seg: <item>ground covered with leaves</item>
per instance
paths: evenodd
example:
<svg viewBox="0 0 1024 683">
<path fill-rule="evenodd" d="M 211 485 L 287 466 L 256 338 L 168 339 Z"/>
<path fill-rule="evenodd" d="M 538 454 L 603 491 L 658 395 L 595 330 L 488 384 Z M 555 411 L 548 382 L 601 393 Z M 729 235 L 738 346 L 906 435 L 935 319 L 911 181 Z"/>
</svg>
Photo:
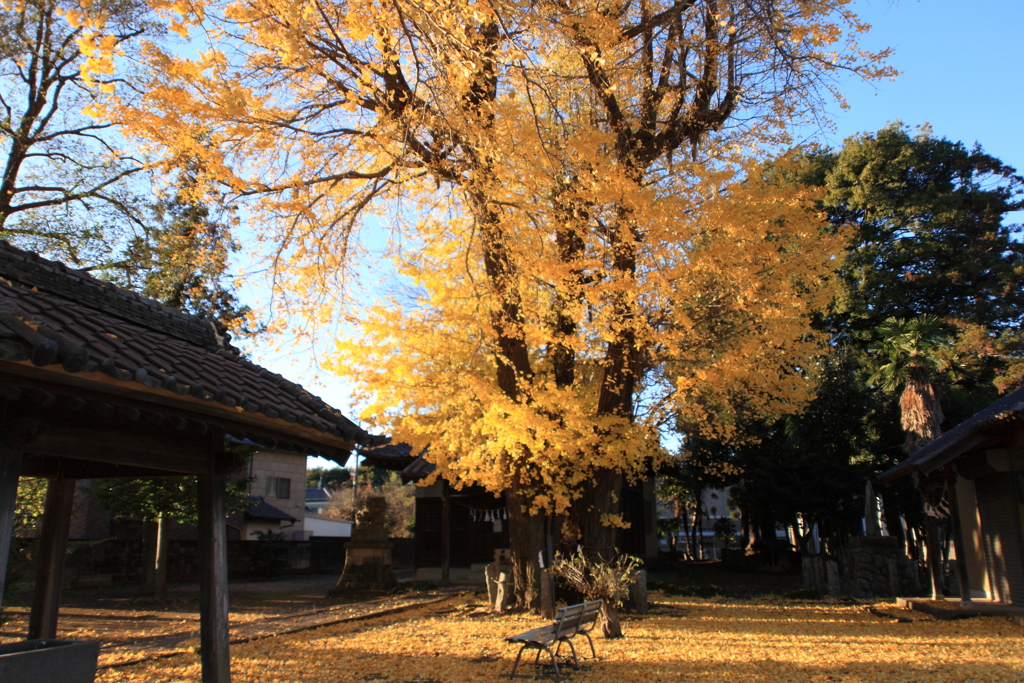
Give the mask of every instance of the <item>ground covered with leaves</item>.
<svg viewBox="0 0 1024 683">
<path fill-rule="evenodd" d="M 707 681 L 773 681 L 1010 682 L 1024 681 L 1024 629 L 1003 618 L 994 617 L 941 621 L 893 607 L 770 599 L 755 600 L 707 599 L 654 595 L 654 606 L 649 616 L 625 615 L 623 626 L 627 637 L 612 641 L 595 638 L 598 660 L 591 659 L 585 641 L 576 645 L 585 656 L 580 671 L 564 668 L 569 680 L 580 683 Z M 467 594 L 405 612 L 238 644 L 232 647 L 233 682 L 259 683 L 314 681 L 381 681 L 397 683 L 493 682 L 510 671 L 517 650 L 502 639 L 543 623 L 533 615 L 496 615 L 488 613 L 477 595 Z M 200 680 L 199 656 L 193 653 L 100 670 L 97 683 L 181 683 Z M 525 654 L 519 672 L 529 678 L 552 678 L 550 667 L 535 667 Z"/>
<path fill-rule="evenodd" d="M 137 596 L 131 588 L 69 590 L 61 607 L 57 636 L 62 639 L 93 640 L 100 642 L 99 666 L 103 667 L 135 663 L 147 659 L 185 654 L 198 647 L 200 627 L 196 586 L 181 583 L 173 589 L 170 597 L 162 600 Z M 437 595 L 409 592 L 378 599 L 347 600 L 323 598 L 338 577 L 332 576 L 307 576 L 270 582 L 232 582 L 230 612 L 230 638 L 235 642 L 261 638 L 402 609 L 444 598 Z M 5 606 L 0 625 L 0 644 L 23 640 L 28 629 L 29 607 L 23 604 Z"/>
</svg>

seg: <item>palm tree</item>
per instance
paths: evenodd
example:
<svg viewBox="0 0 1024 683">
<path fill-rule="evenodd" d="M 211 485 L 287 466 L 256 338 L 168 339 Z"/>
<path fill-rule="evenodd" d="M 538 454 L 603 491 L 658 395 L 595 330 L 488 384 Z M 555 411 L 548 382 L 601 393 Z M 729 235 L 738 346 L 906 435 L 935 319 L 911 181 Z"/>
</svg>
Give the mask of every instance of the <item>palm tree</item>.
<svg viewBox="0 0 1024 683">
<path fill-rule="evenodd" d="M 903 390 L 900 400 L 901 424 L 905 434 L 904 451 L 909 455 L 942 434 L 940 426 L 944 418 L 938 396 L 932 381 L 933 376 L 954 367 L 954 362 L 942 357 L 941 351 L 947 348 L 953 329 L 934 316 L 925 314 L 910 320 L 890 318 L 876 328 L 880 341 L 870 347 L 886 360 L 869 379 L 869 384 L 875 384 L 885 391 L 897 391 L 902 384 Z"/>
<path fill-rule="evenodd" d="M 886 391 L 894 392 L 903 387 L 900 399 L 901 424 L 905 437 L 903 449 L 909 455 L 941 435 L 941 424 L 944 418 L 939 398 L 932 379 L 937 374 L 957 367 L 953 361 L 943 357 L 942 351 L 948 347 L 954 328 L 932 315 L 925 314 L 910 320 L 890 318 L 876 328 L 880 341 L 871 346 L 885 361 L 869 379 L 869 384 L 874 384 Z M 934 516 L 939 513 L 923 483 L 918 481 L 918 487 L 925 504 L 925 537 L 934 600 L 942 597 L 942 574 Z"/>
</svg>

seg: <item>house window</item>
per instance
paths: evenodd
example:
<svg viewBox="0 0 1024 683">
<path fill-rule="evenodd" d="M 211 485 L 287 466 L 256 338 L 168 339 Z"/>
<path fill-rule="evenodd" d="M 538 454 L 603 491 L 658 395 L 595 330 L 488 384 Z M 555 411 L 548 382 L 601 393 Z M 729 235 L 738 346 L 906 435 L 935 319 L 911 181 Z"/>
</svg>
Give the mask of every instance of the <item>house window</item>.
<svg viewBox="0 0 1024 683">
<path fill-rule="evenodd" d="M 290 478 L 267 477 L 266 493 L 266 497 L 271 498 L 286 499 L 290 498 Z"/>
</svg>

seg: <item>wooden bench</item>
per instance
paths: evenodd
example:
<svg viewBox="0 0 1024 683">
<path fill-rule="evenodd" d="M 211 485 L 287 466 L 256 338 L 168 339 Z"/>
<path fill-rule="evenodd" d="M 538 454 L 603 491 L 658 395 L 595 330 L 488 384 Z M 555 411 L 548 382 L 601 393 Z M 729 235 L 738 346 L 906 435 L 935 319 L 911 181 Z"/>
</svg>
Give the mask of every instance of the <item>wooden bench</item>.
<svg viewBox="0 0 1024 683">
<path fill-rule="evenodd" d="M 509 678 L 514 678 L 522 653 L 527 649 L 536 649 L 535 665 L 539 662 L 541 651 L 546 651 L 551 657 L 556 677 L 561 677 L 556 658 L 562 643 L 568 644 L 572 653 L 574 668 L 579 669 L 578 659 L 571 638 L 581 634 L 588 640 L 593 658 L 597 657 L 589 632 L 594 628 L 603 600 L 596 600 L 560 608 L 557 613 L 555 622 L 546 626 L 528 631 L 505 639 L 508 643 L 522 644 Z"/>
</svg>

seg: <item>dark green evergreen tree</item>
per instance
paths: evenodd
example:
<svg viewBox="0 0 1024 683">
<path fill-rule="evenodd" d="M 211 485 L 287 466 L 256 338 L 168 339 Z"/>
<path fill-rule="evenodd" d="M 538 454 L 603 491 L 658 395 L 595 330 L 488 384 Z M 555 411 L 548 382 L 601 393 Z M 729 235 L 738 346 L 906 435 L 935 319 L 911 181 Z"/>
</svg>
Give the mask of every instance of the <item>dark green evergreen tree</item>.
<svg viewBox="0 0 1024 683">
<path fill-rule="evenodd" d="M 834 224 L 853 226 L 852 240 L 840 271 L 844 284 L 834 311 L 852 331 L 868 336 L 889 317 L 908 319 L 925 314 L 983 325 L 994 332 L 1020 329 L 1024 316 L 1024 246 L 1013 238 L 1021 232 L 1020 226 L 1003 224 L 1007 214 L 1022 208 L 1024 181 L 1014 170 L 976 146 L 970 151 L 961 143 L 933 137 L 926 129 L 914 136 L 901 124 L 893 124 L 874 134 L 862 134 L 848 139 L 840 151 L 819 153 L 811 157 L 821 168 L 816 172 L 827 190 L 821 204 Z"/>
<path fill-rule="evenodd" d="M 307 469 L 307 486 L 313 488 L 328 488 L 333 490 L 337 490 L 346 485 L 350 485 L 352 474 L 349 470 L 341 467 L 326 468 L 318 467 Z"/>
<path fill-rule="evenodd" d="M 247 321 L 248 307 L 240 304 L 234 289 L 227 281 L 228 260 L 239 247 L 232 234 L 233 209 L 218 198 L 204 197 L 197 181 L 197 170 L 187 161 L 180 172 L 175 195 L 155 205 L 157 224 L 150 237 L 150 245 L 141 245 L 139 257 L 149 263 L 141 288 L 142 293 L 170 306 L 202 318 L 218 320 L 230 329 L 247 333 L 254 332 Z"/>
<path fill-rule="evenodd" d="M 865 480 L 905 457 L 898 396 L 881 392 L 868 379 L 893 359 L 879 351 L 879 327 L 889 318 L 912 320 L 928 314 L 942 320 L 951 336 L 946 359 L 960 358 L 960 373 L 932 372 L 933 391 L 942 398 L 947 428 L 970 416 L 1024 376 L 1021 336 L 1024 308 L 1024 246 L 1016 240 L 1022 229 L 1006 221 L 1008 214 L 1021 208 L 1024 182 L 1014 170 L 980 149 L 932 136 L 926 129 L 914 135 L 899 123 L 877 132 L 850 137 L 841 150 L 813 149 L 806 152 L 800 172 L 778 180 L 816 185 L 825 191 L 819 207 L 834 227 L 851 231 L 849 246 L 836 274 L 842 281 L 835 304 L 821 314 L 817 324 L 832 335 L 834 354 L 806 372 L 819 383 L 818 396 L 800 416 L 748 426 L 748 431 L 759 443 L 737 449 L 737 460 L 743 467 L 742 481 L 735 492 L 743 507 L 764 524 L 793 521 L 795 515 L 822 524 L 826 538 L 859 532 Z M 904 535 L 904 524 L 921 531 L 920 499 L 915 490 L 903 485 L 880 489 L 889 531 L 904 538 L 913 553 L 913 542 Z"/>
</svg>

